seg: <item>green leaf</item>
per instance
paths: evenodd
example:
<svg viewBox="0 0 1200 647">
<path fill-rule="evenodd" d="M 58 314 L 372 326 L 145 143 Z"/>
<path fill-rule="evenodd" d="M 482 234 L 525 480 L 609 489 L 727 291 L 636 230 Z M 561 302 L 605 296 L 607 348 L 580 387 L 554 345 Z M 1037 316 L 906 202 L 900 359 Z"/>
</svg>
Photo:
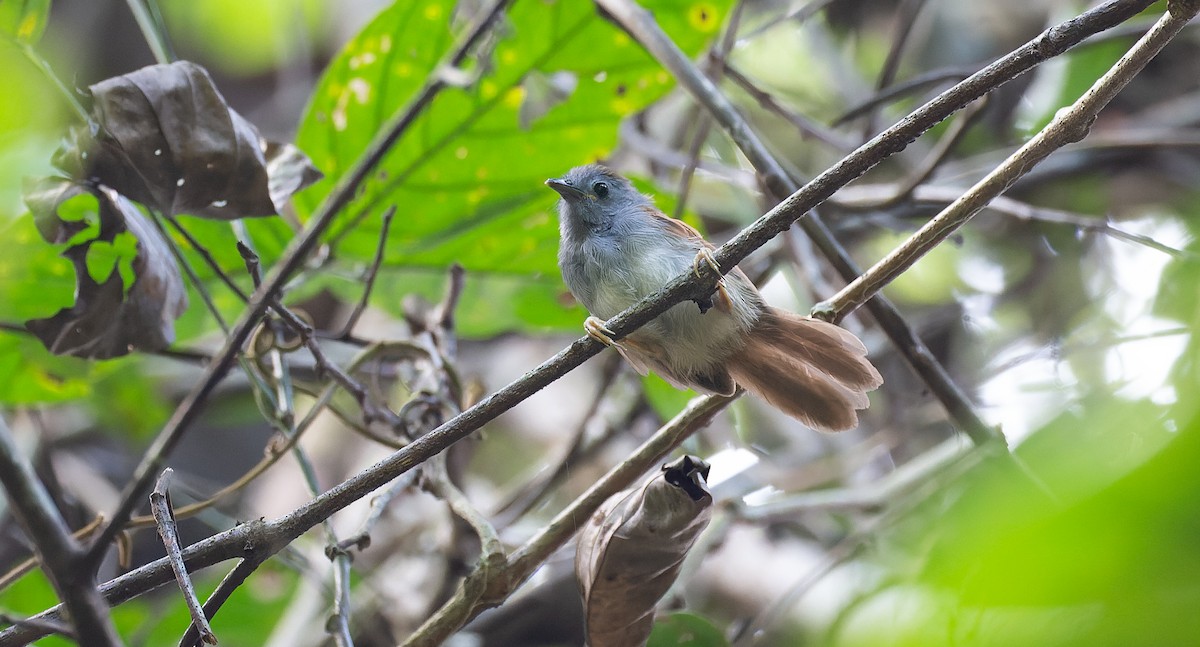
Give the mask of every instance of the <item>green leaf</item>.
<svg viewBox="0 0 1200 647">
<path fill-rule="evenodd" d="M 727 647 L 729 644 L 722 632 L 706 618 L 695 614 L 684 612 L 676 612 L 657 620 L 646 647 Z"/>
<path fill-rule="evenodd" d="M 643 388 L 648 401 L 660 418 L 664 420 L 670 420 L 685 408 L 690 401 L 698 395 L 695 391 L 677 389 L 654 373 L 642 377 Z"/>
<path fill-rule="evenodd" d="M 868 599 L 842 621 L 838 645 L 919 645 L 951 643 L 969 645 L 1195 645 L 1200 637 L 1200 618 L 1187 611 L 1200 603 L 1200 560 L 1193 541 L 1199 527 L 1192 505 L 1200 491 L 1194 468 L 1200 458 L 1200 421 L 1190 400 L 1166 408 L 1148 401 L 1092 400 L 1087 407 L 1063 415 L 1019 445 L 1016 464 L 1006 454 L 988 459 L 879 538 L 879 543 L 909 551 L 911 558 L 892 565 L 897 578 L 906 584 L 886 590 L 877 604 Z"/>
<path fill-rule="evenodd" d="M 543 319 L 564 290 L 558 280 L 555 196 L 541 184 L 576 165 L 604 157 L 615 147 L 619 120 L 661 98 L 673 81 L 634 41 L 600 17 L 591 3 L 553 1 L 516 4 L 498 32 L 502 37 L 485 63 L 475 67 L 483 75 L 468 87 L 445 89 L 411 126 L 333 228 L 329 238 L 337 259 L 360 263 L 369 260 L 378 243 L 379 215 L 389 205 L 398 205 L 384 261 L 389 268 L 444 268 L 456 261 L 468 269 L 468 277 L 497 274 L 531 281 L 539 305 L 514 312 L 525 327 L 547 325 Z M 364 29 L 329 66 L 317 88 L 298 132 L 297 144 L 330 179 L 295 197 L 300 217 L 308 218 L 391 115 L 413 98 L 455 40 L 450 21 L 454 1 L 432 0 L 392 5 Z M 665 0 L 654 5 L 656 18 L 686 52 L 695 53 L 714 35 L 730 3 Z M 553 97 L 527 97 L 527 89 L 550 77 L 556 80 Z M 550 316 L 549 321 L 577 327 L 578 317 Z M 380 298 L 377 305 L 397 312 L 398 301 Z M 532 111 L 526 101 L 536 99 L 542 104 Z M 463 334 L 478 334 L 483 330 L 464 327 Z M 522 128 L 522 106 L 528 123 Z"/>
<path fill-rule="evenodd" d="M 50 7 L 50 0 L 0 0 L 0 32 L 23 44 L 31 45 L 37 43 L 44 31 L 48 18 Z"/>
<path fill-rule="evenodd" d="M 71 401 L 86 396 L 91 390 L 87 364 L 81 360 L 51 355 L 36 338 L 29 334 L 0 331 L 0 405 L 15 406 Z"/>
</svg>

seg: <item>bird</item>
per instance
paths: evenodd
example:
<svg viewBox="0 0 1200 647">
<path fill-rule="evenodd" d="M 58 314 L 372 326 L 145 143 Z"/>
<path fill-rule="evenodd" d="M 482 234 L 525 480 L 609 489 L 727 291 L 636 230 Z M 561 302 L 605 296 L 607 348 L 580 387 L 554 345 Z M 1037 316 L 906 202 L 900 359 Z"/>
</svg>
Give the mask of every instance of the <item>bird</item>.
<svg viewBox="0 0 1200 647">
<path fill-rule="evenodd" d="M 701 262 L 719 270 L 713 255 L 714 246 L 689 225 L 662 212 L 626 178 L 598 163 L 572 168 L 565 176 L 544 181 L 560 198 L 557 204 L 560 230 L 559 267 L 568 289 L 590 314 L 583 324 L 588 337 L 615 349 L 643 376 L 652 371 L 676 388 L 724 396 L 734 395 L 739 385 L 809 427 L 821 431 L 842 431 L 858 426 L 858 411 L 869 407 L 868 393 L 882 385 L 882 377 L 867 357 L 867 348 L 854 334 L 836 325 L 769 306 L 749 278 L 737 267 L 724 277 L 710 298 L 676 304 L 645 325 L 616 342 L 604 322 L 685 272 L 698 272 Z"/>
</svg>

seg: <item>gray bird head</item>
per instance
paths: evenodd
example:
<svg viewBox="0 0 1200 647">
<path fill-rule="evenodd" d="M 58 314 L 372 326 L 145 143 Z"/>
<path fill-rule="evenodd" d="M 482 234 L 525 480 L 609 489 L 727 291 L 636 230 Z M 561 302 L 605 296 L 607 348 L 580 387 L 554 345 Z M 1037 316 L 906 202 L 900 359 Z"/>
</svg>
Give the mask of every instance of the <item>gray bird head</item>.
<svg viewBox="0 0 1200 647">
<path fill-rule="evenodd" d="M 546 180 L 545 184 L 559 193 L 561 197 L 558 206 L 564 233 L 580 236 L 607 232 L 614 227 L 621 228 L 624 220 L 636 213 L 637 208 L 651 204 L 650 199 L 641 193 L 625 178 L 599 164 L 574 167 L 564 177 Z"/>
</svg>

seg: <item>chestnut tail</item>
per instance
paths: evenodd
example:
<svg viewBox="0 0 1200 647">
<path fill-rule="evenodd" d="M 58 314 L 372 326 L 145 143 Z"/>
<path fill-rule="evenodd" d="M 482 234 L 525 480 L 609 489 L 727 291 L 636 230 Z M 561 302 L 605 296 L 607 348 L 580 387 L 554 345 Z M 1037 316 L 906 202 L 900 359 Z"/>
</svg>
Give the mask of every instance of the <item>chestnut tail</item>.
<svg viewBox="0 0 1200 647">
<path fill-rule="evenodd" d="M 749 343 L 729 360 L 729 371 L 737 383 L 777 408 L 812 428 L 824 431 L 841 431 L 857 426 L 857 411 L 870 405 L 866 393 L 880 386 L 884 380 L 867 358 L 866 347 L 853 334 L 833 324 L 768 307 L 748 336 Z"/>
</svg>

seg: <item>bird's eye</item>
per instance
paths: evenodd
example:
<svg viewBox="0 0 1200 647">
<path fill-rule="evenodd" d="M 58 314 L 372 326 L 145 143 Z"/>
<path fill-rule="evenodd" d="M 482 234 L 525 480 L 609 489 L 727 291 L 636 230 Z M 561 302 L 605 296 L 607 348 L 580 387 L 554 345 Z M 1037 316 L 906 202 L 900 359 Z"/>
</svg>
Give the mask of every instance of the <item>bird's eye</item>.
<svg viewBox="0 0 1200 647">
<path fill-rule="evenodd" d="M 604 182 L 598 182 L 593 185 L 593 191 L 598 198 L 603 198 L 607 196 L 609 192 L 609 186 Z"/>
</svg>

